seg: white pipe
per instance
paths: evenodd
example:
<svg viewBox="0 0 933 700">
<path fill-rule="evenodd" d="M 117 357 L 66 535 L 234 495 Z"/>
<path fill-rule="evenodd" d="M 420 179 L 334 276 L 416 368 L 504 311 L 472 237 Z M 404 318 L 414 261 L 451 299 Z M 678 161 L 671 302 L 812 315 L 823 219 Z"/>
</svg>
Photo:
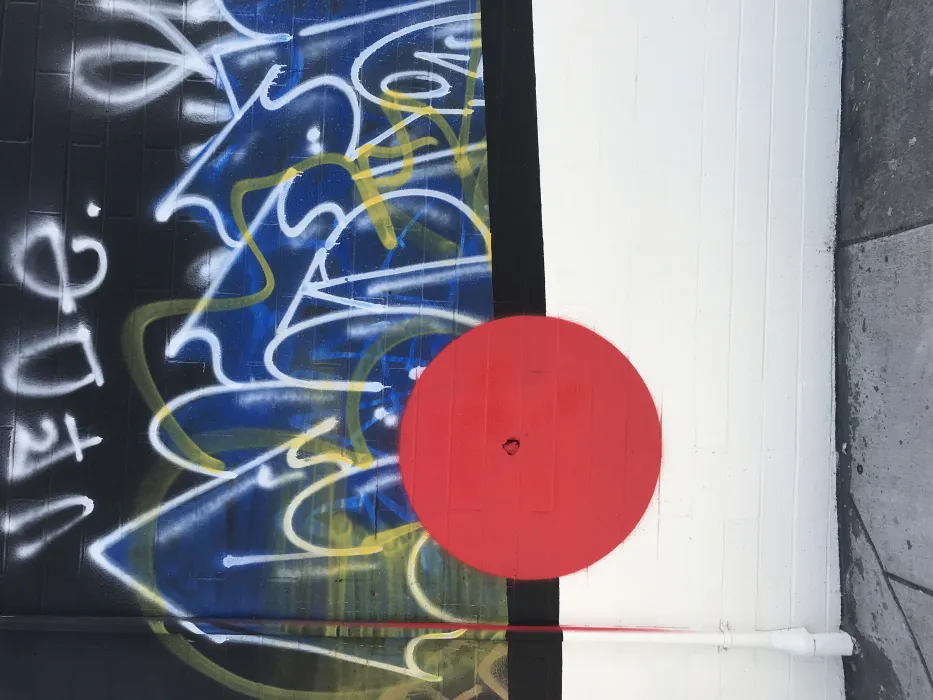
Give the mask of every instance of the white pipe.
<svg viewBox="0 0 933 700">
<path fill-rule="evenodd" d="M 854 652 L 854 641 L 847 633 L 840 631 L 825 633 L 811 633 L 803 628 L 798 628 L 758 632 L 733 632 L 727 629 L 716 632 L 704 632 L 673 630 L 658 631 L 628 630 L 609 631 L 605 630 L 593 631 L 578 628 L 571 630 L 563 629 L 564 641 L 594 641 L 615 643 L 685 645 L 694 646 L 715 646 L 723 650 L 740 648 L 753 649 L 767 649 L 802 657 L 851 656 Z"/>
</svg>

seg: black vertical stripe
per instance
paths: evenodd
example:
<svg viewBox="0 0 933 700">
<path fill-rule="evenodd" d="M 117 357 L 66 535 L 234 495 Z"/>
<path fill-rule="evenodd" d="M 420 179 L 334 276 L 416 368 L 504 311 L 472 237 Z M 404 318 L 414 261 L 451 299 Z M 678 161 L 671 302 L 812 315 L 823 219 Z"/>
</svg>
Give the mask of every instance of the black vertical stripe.
<svg viewBox="0 0 933 700">
<path fill-rule="evenodd" d="M 493 249 L 492 272 L 495 317 L 499 318 L 519 314 L 543 315 L 546 311 L 544 262 L 533 37 L 532 0 L 482 0 L 482 24 L 489 172 L 489 198 Z M 509 695 L 512 700 L 558 700 L 561 696 L 561 634 L 508 632 Z M 559 582 L 555 579 L 535 582 L 508 581 L 509 623 L 515 625 L 554 626 L 559 624 Z"/>
</svg>

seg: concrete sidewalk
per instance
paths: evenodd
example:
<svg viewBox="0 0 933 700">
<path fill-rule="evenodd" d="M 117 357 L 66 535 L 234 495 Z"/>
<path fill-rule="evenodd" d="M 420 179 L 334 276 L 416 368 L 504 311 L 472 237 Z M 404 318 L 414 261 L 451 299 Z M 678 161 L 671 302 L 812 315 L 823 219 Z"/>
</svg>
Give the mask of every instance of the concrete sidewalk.
<svg viewBox="0 0 933 700">
<path fill-rule="evenodd" d="M 844 627 L 858 638 L 859 654 L 846 663 L 847 697 L 852 700 L 933 699 L 930 667 L 933 662 L 933 304 L 933 114 L 933 4 L 917 0 L 896 3 L 871 0 L 848 0 L 846 4 L 837 271 L 838 293 L 838 387 L 839 495 Z"/>
</svg>

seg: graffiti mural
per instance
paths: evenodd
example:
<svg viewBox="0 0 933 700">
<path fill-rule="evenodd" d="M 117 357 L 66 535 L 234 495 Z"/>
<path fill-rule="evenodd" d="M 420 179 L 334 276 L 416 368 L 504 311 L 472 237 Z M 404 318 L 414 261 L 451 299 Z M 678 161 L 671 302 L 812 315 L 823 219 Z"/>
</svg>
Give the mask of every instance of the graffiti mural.
<svg viewBox="0 0 933 700">
<path fill-rule="evenodd" d="M 46 552 L 67 552 L 81 603 L 61 603 L 57 613 L 145 617 L 164 650 L 227 690 L 255 697 L 506 698 L 504 635 L 456 627 L 458 623 L 507 623 L 505 581 L 462 565 L 443 551 L 419 524 L 403 489 L 398 466 L 398 433 L 406 402 L 426 366 L 452 339 L 492 318 L 491 250 L 480 13 L 476 0 L 308 0 L 302 3 L 196 0 L 183 3 L 100 0 L 75 12 L 72 49 L 43 78 L 50 94 L 65 84 L 72 113 L 66 128 L 100 140 L 104 177 L 69 184 L 63 208 L 29 206 L 5 233 L 5 285 L 16 298 L 8 313 L 2 371 L 7 440 L 2 529 L 6 544 L 1 612 L 46 614 L 51 604 L 16 592 L 47 574 Z"/>
</svg>

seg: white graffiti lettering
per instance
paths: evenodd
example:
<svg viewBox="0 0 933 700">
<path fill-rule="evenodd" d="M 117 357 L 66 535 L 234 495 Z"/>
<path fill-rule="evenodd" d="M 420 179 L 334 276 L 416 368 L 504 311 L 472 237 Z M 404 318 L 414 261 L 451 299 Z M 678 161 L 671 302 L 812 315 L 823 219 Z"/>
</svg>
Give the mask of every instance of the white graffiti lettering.
<svg viewBox="0 0 933 700">
<path fill-rule="evenodd" d="M 191 75 L 223 82 L 233 112 L 239 111 L 221 60 L 230 53 L 291 40 L 288 34 L 264 34 L 249 29 L 235 19 L 223 3 L 198 0 L 186 6 L 136 2 L 125 0 L 99 0 L 98 7 L 116 19 L 139 22 L 157 33 L 175 49 L 118 39 L 83 46 L 76 50 L 72 66 L 75 90 L 84 97 L 113 109 L 128 110 L 143 106 L 173 90 Z M 225 22 L 233 32 L 223 39 L 200 46 L 193 45 L 172 22 L 200 24 L 209 21 Z M 110 74 L 113 66 L 122 64 L 155 65 L 165 66 L 161 71 L 136 84 L 115 84 L 104 78 Z M 186 104 L 186 109 L 199 109 Z"/>
<path fill-rule="evenodd" d="M 447 114 L 456 115 L 471 111 L 462 107 L 425 107 L 386 100 L 376 95 L 364 85 L 362 73 L 367 61 L 383 48 L 412 34 L 424 30 L 446 25 L 471 24 L 478 20 L 480 15 L 473 13 L 440 18 L 414 24 L 387 35 L 374 43 L 362 52 L 354 61 L 350 74 L 354 87 L 364 99 L 375 104 L 407 112 L 426 113 L 430 111 L 439 114 Z M 428 54 L 422 51 L 419 58 L 449 67 L 450 54 Z M 431 98 L 447 95 L 449 91 L 439 93 L 437 88 L 431 92 Z M 455 66 L 456 72 L 463 72 L 463 67 Z M 432 82 L 437 76 L 430 72 L 431 77 Z M 385 79 L 380 87 L 385 91 Z M 407 95 L 407 97 L 417 97 L 417 93 Z M 431 55 L 442 58 L 429 58 Z M 450 84 L 445 78 L 443 83 Z"/>
<path fill-rule="evenodd" d="M 11 252 L 10 264 L 14 273 L 27 290 L 41 297 L 58 300 L 63 313 L 70 314 L 76 310 L 75 300 L 82 298 L 96 291 L 102 283 L 107 273 L 107 256 L 102 244 L 98 241 L 84 236 L 76 236 L 72 238 L 70 249 L 76 254 L 92 251 L 97 257 L 97 271 L 90 280 L 81 284 L 71 284 L 66 253 L 64 236 L 55 222 L 51 220 L 45 220 L 30 234 L 22 245 L 15 246 Z M 54 284 L 41 280 L 27 268 L 27 258 L 32 249 L 44 242 L 51 250 L 58 278 Z"/>
<path fill-rule="evenodd" d="M 62 314 L 70 315 L 78 311 L 77 302 L 98 290 L 106 277 L 108 265 L 107 253 L 101 242 L 86 236 L 72 236 L 69 245 L 62 230 L 53 219 L 44 219 L 28 233 L 25 240 L 12 248 L 10 258 L 12 270 L 26 290 L 41 298 L 57 301 Z M 7 392 L 21 397 L 47 399 L 65 396 L 90 385 L 104 386 L 104 375 L 89 326 L 82 322 L 54 335 L 19 347 L 2 367 L 2 383 Z M 13 427 L 6 469 L 7 483 L 14 484 L 28 480 L 56 465 L 73 458 L 76 463 L 83 463 L 85 451 L 102 443 L 102 436 L 80 436 L 74 415 L 65 412 L 62 420 L 65 430 L 62 437 L 52 417 L 44 416 L 38 420 L 38 428 L 32 430 L 19 416 Z M 38 507 L 7 516 L 3 527 L 6 534 L 15 535 L 58 512 L 80 507 L 82 512 L 64 524 L 37 537 L 20 542 L 14 549 L 14 557 L 23 560 L 31 558 L 51 541 L 64 534 L 92 512 L 95 503 L 84 495 L 70 495 L 52 499 Z M 78 377 L 42 376 L 41 363 L 72 351 L 76 346 L 83 354 L 88 372 Z M 89 280 L 78 283 L 72 282 L 66 248 L 76 255 L 91 253 L 96 257 L 96 270 Z M 30 262 L 30 254 L 44 245 L 51 254 L 56 278 L 54 282 L 39 275 Z M 89 217 L 96 218 L 102 209 L 91 201 L 85 210 Z"/>
<path fill-rule="evenodd" d="M 47 502 L 34 508 L 28 509 L 8 516 L 3 523 L 3 532 L 8 535 L 16 535 L 21 533 L 30 526 L 45 520 L 60 512 L 75 508 L 80 508 L 82 512 L 69 520 L 64 524 L 50 531 L 46 531 L 37 537 L 18 544 L 13 551 L 15 557 L 22 560 L 31 558 L 51 542 L 67 532 L 93 512 L 94 502 L 86 496 L 72 495 L 58 498 Z"/>
<path fill-rule="evenodd" d="M 37 436 L 26 426 L 19 422 L 15 426 L 8 465 L 8 482 L 15 483 L 27 480 L 55 464 L 72 457 L 79 463 L 84 460 L 84 450 L 101 444 L 102 438 L 98 436 L 80 437 L 74 417 L 65 413 L 64 421 L 69 442 L 53 450 L 59 438 L 59 433 L 52 419 L 46 417 L 41 419 L 39 423 L 41 434 Z"/>
<path fill-rule="evenodd" d="M 94 348 L 90 329 L 83 322 L 75 328 L 51 339 L 38 342 L 20 349 L 18 353 L 4 365 L 2 373 L 4 386 L 10 392 L 21 396 L 36 397 L 57 397 L 69 394 L 91 384 L 103 387 L 104 379 L 101 367 Z M 79 345 L 84 352 L 89 372 L 81 378 L 69 380 L 54 379 L 46 380 L 25 376 L 25 369 L 29 364 L 58 350 L 73 345 Z"/>
</svg>

